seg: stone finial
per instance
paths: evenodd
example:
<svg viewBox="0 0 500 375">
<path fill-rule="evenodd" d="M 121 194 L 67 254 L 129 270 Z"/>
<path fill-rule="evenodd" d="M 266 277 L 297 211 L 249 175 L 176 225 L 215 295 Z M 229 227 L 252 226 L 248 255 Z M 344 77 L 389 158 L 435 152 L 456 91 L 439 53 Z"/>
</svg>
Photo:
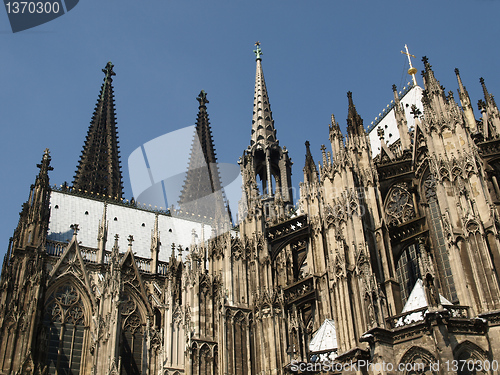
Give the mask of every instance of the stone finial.
<svg viewBox="0 0 500 375">
<path fill-rule="evenodd" d="M 411 111 L 410 113 L 415 117 L 413 118 L 417 118 L 421 115 L 421 111 L 417 108 L 415 104 L 414 103 L 411 107 Z"/>
<path fill-rule="evenodd" d="M 110 62 L 108 62 L 105 68 L 101 71 L 105 73 L 105 81 L 112 81 L 112 76 L 116 75 L 116 74 L 113 70 L 114 65 Z"/>
<path fill-rule="evenodd" d="M 205 107 L 207 103 L 209 103 L 208 99 L 207 98 L 207 93 L 203 90 L 201 90 L 201 91 L 197 98 L 200 107 Z"/>
<path fill-rule="evenodd" d="M 74 224 L 70 225 L 70 227 L 73 231 L 73 235 L 76 236 L 77 236 L 77 234 L 79 230 L 79 224 Z"/>
<path fill-rule="evenodd" d="M 323 143 L 323 145 L 321 145 L 320 150 L 321 148 L 322 156 L 323 164 L 326 165 L 326 147 Z"/>
<path fill-rule="evenodd" d="M 260 43 L 258 40 L 255 44 L 256 48 L 253 52 L 254 52 L 256 56 L 256 60 L 261 60 L 261 55 L 263 55 L 260 45 Z"/>
<path fill-rule="evenodd" d="M 132 244 L 134 240 L 133 235 L 129 235 L 127 239 L 128 240 L 128 244 L 129 248 L 132 248 Z"/>
</svg>

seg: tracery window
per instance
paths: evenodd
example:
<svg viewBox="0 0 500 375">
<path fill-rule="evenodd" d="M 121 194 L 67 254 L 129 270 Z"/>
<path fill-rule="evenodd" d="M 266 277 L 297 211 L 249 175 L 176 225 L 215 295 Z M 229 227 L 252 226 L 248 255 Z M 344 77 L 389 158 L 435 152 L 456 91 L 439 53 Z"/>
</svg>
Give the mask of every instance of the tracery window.
<svg viewBox="0 0 500 375">
<path fill-rule="evenodd" d="M 47 300 L 44 319 L 44 326 L 46 330 L 46 362 L 49 374 L 79 374 L 81 363 L 84 337 L 85 321 L 85 311 L 81 296 L 77 289 L 71 284 L 67 284 L 59 287 L 51 294 Z"/>
<path fill-rule="evenodd" d="M 441 221 L 441 212 L 437 198 L 435 177 L 429 173 L 423 183 L 423 187 L 426 200 L 429 206 L 429 225 L 431 229 L 433 242 L 435 249 L 437 269 L 438 269 L 441 289 L 446 298 L 453 302 L 458 299 L 451 270 L 443 229 Z"/>
<path fill-rule="evenodd" d="M 397 270 L 396 270 L 398 282 L 399 282 L 402 302 L 403 306 L 405 305 L 412 290 L 417 280 L 422 277 L 419 269 L 418 260 L 420 256 L 418 248 L 415 244 L 412 244 L 403 251 L 397 263 Z"/>
<path fill-rule="evenodd" d="M 132 299 L 130 295 L 126 294 L 123 299 L 121 307 L 122 326 L 121 347 L 121 356 L 122 360 L 121 373 L 123 375 L 138 375 L 142 374 L 142 356 L 144 340 L 144 327 L 138 308 L 137 303 Z"/>
<path fill-rule="evenodd" d="M 406 183 L 397 183 L 392 189 L 386 201 L 386 208 L 385 210 L 387 223 L 390 225 L 396 225 L 401 224 L 415 217 L 415 211 L 412 196 L 409 191 Z"/>
</svg>

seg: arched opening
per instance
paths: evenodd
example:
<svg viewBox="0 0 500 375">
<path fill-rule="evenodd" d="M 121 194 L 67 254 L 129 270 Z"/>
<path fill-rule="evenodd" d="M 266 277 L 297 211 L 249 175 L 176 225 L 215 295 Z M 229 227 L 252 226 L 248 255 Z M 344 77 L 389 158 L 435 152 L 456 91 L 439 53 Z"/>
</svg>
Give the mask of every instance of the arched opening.
<svg viewBox="0 0 500 375">
<path fill-rule="evenodd" d="M 465 341 L 456 347 L 454 351 L 454 359 L 460 364 L 465 364 L 465 366 L 458 366 L 457 375 L 485 375 L 490 373 L 489 370 L 492 370 L 491 362 L 485 352 L 480 347 L 469 341 Z"/>
<path fill-rule="evenodd" d="M 435 368 L 435 364 L 438 363 L 435 358 L 431 353 L 424 349 L 419 347 L 412 347 L 402 357 L 398 366 L 402 374 L 407 375 L 415 375 L 420 374 L 433 375 L 437 375 L 440 370 Z"/>
</svg>

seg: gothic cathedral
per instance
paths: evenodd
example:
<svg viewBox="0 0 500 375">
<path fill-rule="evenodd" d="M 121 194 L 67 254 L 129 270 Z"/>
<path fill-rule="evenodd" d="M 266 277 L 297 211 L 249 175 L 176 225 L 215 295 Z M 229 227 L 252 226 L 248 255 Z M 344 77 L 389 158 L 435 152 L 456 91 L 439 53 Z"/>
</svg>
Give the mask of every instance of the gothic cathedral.
<svg viewBox="0 0 500 375">
<path fill-rule="evenodd" d="M 193 149 L 177 209 L 154 209 L 124 199 L 113 92 L 113 64 L 107 63 L 104 79 L 72 185 L 50 186 L 51 155 L 46 151 L 4 258 L 0 282 L 0 374 L 187 375 L 261 375 L 330 373 L 385 374 L 498 374 L 500 324 L 500 113 L 482 78 L 484 100 L 479 100 L 479 120 L 457 69 L 458 101 L 443 89 L 424 56 L 423 89 L 415 84 L 403 93 L 394 88 L 393 115 L 395 137 L 388 141 L 383 126 L 365 128 L 354 104 L 353 95 L 349 91 L 346 137 L 332 114 L 328 131 L 330 147 L 321 146 L 322 160 L 315 164 L 307 141 L 299 201 L 293 202 L 290 159 L 286 148 L 279 145 L 263 73 L 261 48 L 257 43 L 255 90 L 250 144 L 239 160 L 243 184 L 237 223 L 233 223 L 221 182 L 207 111 L 207 94 L 201 91 Z M 417 102 L 405 103 L 409 91 L 419 93 Z"/>
</svg>

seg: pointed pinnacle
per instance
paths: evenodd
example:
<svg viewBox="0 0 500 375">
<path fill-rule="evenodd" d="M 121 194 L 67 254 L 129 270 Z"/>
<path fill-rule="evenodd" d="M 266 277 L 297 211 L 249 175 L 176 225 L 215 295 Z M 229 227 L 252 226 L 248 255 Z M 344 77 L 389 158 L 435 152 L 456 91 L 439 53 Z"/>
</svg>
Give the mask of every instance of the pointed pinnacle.
<svg viewBox="0 0 500 375">
<path fill-rule="evenodd" d="M 459 92 L 466 92 L 465 87 L 463 85 L 460 75 L 459 69 L 457 68 L 455 68 L 454 72 L 455 72 L 459 86 Z"/>
<path fill-rule="evenodd" d="M 491 105 L 495 107 L 496 107 L 496 103 L 493 96 L 488 91 L 486 87 L 484 78 L 482 76 L 480 79 L 480 83 L 481 83 L 484 95 L 485 100 L 487 104 L 487 105 Z"/>
</svg>

